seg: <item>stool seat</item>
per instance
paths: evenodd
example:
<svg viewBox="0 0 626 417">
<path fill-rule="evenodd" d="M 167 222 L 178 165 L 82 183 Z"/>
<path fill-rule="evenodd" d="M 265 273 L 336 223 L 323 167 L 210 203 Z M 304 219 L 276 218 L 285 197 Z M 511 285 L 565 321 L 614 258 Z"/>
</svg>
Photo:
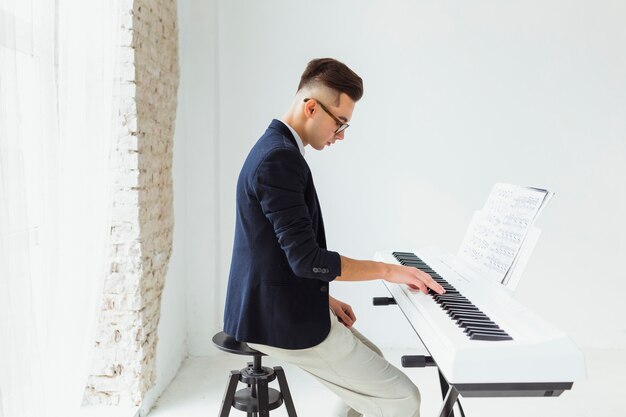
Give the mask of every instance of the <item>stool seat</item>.
<svg viewBox="0 0 626 417">
<path fill-rule="evenodd" d="M 279 365 L 272 368 L 262 366 L 261 359 L 265 354 L 250 347 L 245 342 L 241 342 L 222 331 L 213 336 L 212 341 L 218 349 L 232 354 L 253 356 L 253 362 L 248 362 L 248 366 L 240 370 L 234 370 L 230 372 L 228 382 L 219 413 L 219 417 L 229 417 L 231 407 L 246 412 L 248 417 L 269 417 L 270 412 L 284 404 L 287 410 L 288 417 L 297 417 L 293 402 L 284 371 Z M 271 388 L 267 385 L 277 379 L 281 391 Z M 247 387 L 237 391 L 237 383 L 245 383 Z"/>
<path fill-rule="evenodd" d="M 234 337 L 222 331 L 213 336 L 212 341 L 218 349 L 229 353 L 242 355 L 255 356 L 266 356 L 265 354 L 249 347 L 245 342 L 241 342 L 237 341 Z"/>
</svg>

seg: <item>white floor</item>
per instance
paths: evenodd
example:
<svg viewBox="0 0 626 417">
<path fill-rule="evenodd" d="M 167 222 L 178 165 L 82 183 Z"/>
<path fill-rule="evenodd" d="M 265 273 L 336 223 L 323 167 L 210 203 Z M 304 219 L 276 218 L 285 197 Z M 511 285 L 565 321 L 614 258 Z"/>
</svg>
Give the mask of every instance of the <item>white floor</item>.
<svg viewBox="0 0 626 417">
<path fill-rule="evenodd" d="M 573 389 L 555 398 L 473 398 L 461 399 L 467 417 L 626 417 L 626 407 L 622 400 L 626 395 L 626 349 L 605 349 L 601 350 L 584 350 L 588 374 L 587 380 L 575 383 Z M 226 384 L 229 371 L 245 367 L 248 357 L 228 354 L 215 350 L 211 356 L 187 359 L 175 379 L 159 400 L 149 417 L 217 417 Z M 333 295 L 351 304 L 357 315 L 357 328 L 381 348 L 388 360 L 400 368 L 400 356 L 407 354 L 425 354 L 426 351 L 390 348 L 384 346 L 420 346 L 419 339 L 397 307 L 372 307 L 371 296 L 384 296 L 386 291 L 380 282 L 339 284 L 333 285 Z M 263 364 L 269 366 L 281 365 L 285 370 L 296 408 L 299 417 L 331 417 L 330 411 L 336 400 L 335 396 L 308 374 L 288 364 L 278 363 L 269 358 L 263 358 Z M 422 396 L 421 416 L 426 417 L 437 417 L 442 400 L 436 370 L 432 368 L 407 368 L 403 369 L 420 389 Z M 272 417 L 287 417 L 284 406 L 270 413 Z M 231 413 L 233 417 L 245 416 L 245 413 L 233 409 Z M 275 380 L 272 385 L 277 388 Z"/>
<path fill-rule="evenodd" d="M 585 352 L 589 371 L 587 381 L 576 383 L 572 389 L 555 398 L 535 398 L 461 399 L 467 417 L 489 417 L 493 416 L 522 417 L 625 417 L 626 413 L 623 402 L 626 386 L 625 350 L 594 350 Z M 246 357 L 217 352 L 212 357 L 190 358 L 184 363 L 177 377 L 159 400 L 149 417 L 204 417 L 217 416 L 230 370 L 245 367 Z M 280 364 L 285 370 L 299 417 L 318 417 L 329 416 L 335 396 L 308 374 L 287 364 Z M 429 417 L 438 415 L 441 399 L 436 372 L 431 368 L 419 369 L 404 369 L 422 392 L 422 416 Z M 399 362 L 399 356 L 412 352 L 388 350 L 384 354 L 393 362 Z M 283 406 L 270 414 L 275 417 L 287 417 Z M 264 365 L 273 366 L 279 364 L 269 358 L 264 358 Z M 231 416 L 246 416 L 242 412 L 232 409 Z"/>
</svg>

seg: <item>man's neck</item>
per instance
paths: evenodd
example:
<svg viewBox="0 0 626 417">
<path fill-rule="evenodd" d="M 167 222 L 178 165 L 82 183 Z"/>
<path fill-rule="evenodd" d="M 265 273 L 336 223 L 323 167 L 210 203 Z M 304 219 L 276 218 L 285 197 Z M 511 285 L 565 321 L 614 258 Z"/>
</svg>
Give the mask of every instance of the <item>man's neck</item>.
<svg viewBox="0 0 626 417">
<path fill-rule="evenodd" d="M 281 120 L 282 121 L 287 124 L 295 130 L 298 134 L 302 142 L 305 147 L 309 144 L 304 134 L 303 123 L 296 118 L 291 110 L 283 116 Z"/>
</svg>

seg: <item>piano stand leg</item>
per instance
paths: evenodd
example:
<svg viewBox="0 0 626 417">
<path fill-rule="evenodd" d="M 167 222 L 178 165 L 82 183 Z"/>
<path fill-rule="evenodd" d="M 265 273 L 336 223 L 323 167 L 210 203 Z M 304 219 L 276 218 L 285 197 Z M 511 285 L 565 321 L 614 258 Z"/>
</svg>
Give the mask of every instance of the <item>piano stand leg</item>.
<svg viewBox="0 0 626 417">
<path fill-rule="evenodd" d="M 449 417 L 454 415 L 453 407 L 457 400 L 459 394 L 457 390 L 452 386 L 448 390 L 443 402 L 440 413 L 439 412 L 439 417 Z"/>
<path fill-rule="evenodd" d="M 440 370 L 438 368 L 438 372 L 441 390 L 444 401 L 439 417 L 447 417 L 454 416 L 454 405 L 457 404 L 461 417 L 465 417 L 464 411 L 461 405 L 461 403 L 458 397 L 459 393 L 454 386 L 450 386 L 446 379 Z M 403 367 L 416 367 L 437 366 L 436 363 L 431 356 L 424 356 L 406 355 L 401 357 L 401 363 Z"/>
<path fill-rule="evenodd" d="M 439 417 L 447 417 L 454 416 L 454 408 L 455 403 L 458 404 L 459 411 L 461 416 L 465 417 L 465 415 L 460 401 L 458 397 L 459 393 L 454 386 L 450 386 L 445 378 L 442 373 L 438 371 L 439 375 L 440 385 L 444 402 L 440 412 Z"/>
</svg>

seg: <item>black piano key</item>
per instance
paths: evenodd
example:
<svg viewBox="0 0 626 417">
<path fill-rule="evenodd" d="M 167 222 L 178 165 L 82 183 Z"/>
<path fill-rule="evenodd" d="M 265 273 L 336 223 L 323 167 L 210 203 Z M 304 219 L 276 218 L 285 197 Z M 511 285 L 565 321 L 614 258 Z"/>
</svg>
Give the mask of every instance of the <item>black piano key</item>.
<svg viewBox="0 0 626 417">
<path fill-rule="evenodd" d="M 470 302 L 471 301 L 460 299 L 456 300 L 451 298 L 445 299 L 440 298 L 435 300 L 437 302 L 443 305 L 460 306 L 465 306 L 477 308 L 477 307 Z"/>
<path fill-rule="evenodd" d="M 447 313 L 452 319 L 456 319 L 464 317 L 468 318 L 475 317 L 487 318 L 488 320 L 488 316 L 482 312 L 468 311 L 459 312 L 455 311 L 448 311 Z"/>
<path fill-rule="evenodd" d="M 460 294 L 456 293 L 458 294 L 439 294 L 435 296 L 436 298 L 447 299 L 447 298 L 454 299 L 458 299 L 467 300 L 467 297 L 463 296 L 465 295 Z"/>
<path fill-rule="evenodd" d="M 465 328 L 466 327 L 479 326 L 485 328 L 490 328 L 499 329 L 498 325 L 492 321 L 488 320 L 464 319 L 459 319 L 455 321 L 458 322 L 456 323 L 463 324 Z"/>
<path fill-rule="evenodd" d="M 462 320 L 470 322 L 487 323 L 494 323 L 495 325 L 495 322 L 485 315 L 481 316 L 469 316 L 459 317 L 454 320 Z"/>
<path fill-rule="evenodd" d="M 405 258 L 399 258 L 399 262 L 403 264 L 407 264 L 418 265 L 423 266 L 423 263 L 417 261 L 417 260 L 409 258 L 403 257 Z"/>
<path fill-rule="evenodd" d="M 417 258 L 415 257 L 402 256 L 404 257 L 397 257 L 398 260 L 402 262 L 408 262 L 415 263 L 420 265 L 425 266 L 426 264 Z"/>
<path fill-rule="evenodd" d="M 506 335 L 506 336 L 499 335 L 481 334 L 470 335 L 470 340 L 485 341 L 503 341 L 512 340 L 514 339 L 510 336 Z"/>
<path fill-rule="evenodd" d="M 476 312 L 480 311 L 478 308 L 468 303 L 459 303 L 445 302 L 445 301 L 440 303 L 441 305 L 446 307 L 447 309 L 454 310 L 472 311 L 476 311 Z"/>
<path fill-rule="evenodd" d="M 462 304 L 473 305 L 468 299 L 464 297 L 460 294 L 453 294 L 446 297 L 442 296 L 447 294 L 442 294 L 442 295 L 438 297 L 432 297 L 435 298 L 438 302 L 447 303 L 455 303 Z"/>
<path fill-rule="evenodd" d="M 398 252 L 393 252 L 391 253 L 395 256 L 417 256 L 414 253 L 410 252 L 402 252 L 396 251 Z"/>
<path fill-rule="evenodd" d="M 451 311 L 457 311 L 461 310 L 467 312 L 467 311 L 478 312 L 479 310 L 475 307 L 464 305 L 445 303 L 438 303 L 444 310 Z"/>
<path fill-rule="evenodd" d="M 466 332 L 470 337 L 476 335 L 488 335 L 505 336 L 509 336 L 507 332 L 488 329 L 473 329 Z"/>
<path fill-rule="evenodd" d="M 491 321 L 488 316 L 487 316 L 483 314 L 476 314 L 469 312 L 449 312 L 448 314 L 451 318 L 452 320 L 467 319 L 475 320 L 480 321 Z"/>
<path fill-rule="evenodd" d="M 414 267 L 428 273 L 432 273 L 433 274 L 437 272 L 427 267 L 426 266 L 422 264 L 410 261 L 400 261 L 401 264 L 405 266 Z"/>
<path fill-rule="evenodd" d="M 445 297 L 447 298 L 433 296 L 433 298 L 437 303 L 452 302 L 466 303 L 470 303 L 468 299 L 463 298 Z"/>
<path fill-rule="evenodd" d="M 500 329 L 498 325 L 492 322 L 491 323 L 487 322 L 477 322 L 464 320 L 460 320 L 456 322 L 461 326 L 467 329 Z"/>
<path fill-rule="evenodd" d="M 445 305 L 447 306 L 442 306 L 445 310 L 452 311 L 462 312 L 466 313 L 471 312 L 478 313 L 483 313 L 477 307 L 461 306 L 449 305 Z"/>
<path fill-rule="evenodd" d="M 491 334 L 501 336 L 507 336 L 509 335 L 505 332 L 501 333 L 497 332 L 491 332 L 485 331 L 483 330 L 488 330 L 490 329 L 474 328 L 464 328 L 463 331 L 467 336 L 471 338 L 471 336 L 475 335 L 486 334 Z"/>
<path fill-rule="evenodd" d="M 456 294 L 440 294 L 439 297 L 444 298 L 462 298 L 467 299 L 464 295 L 459 293 L 454 293 Z M 448 285 L 447 285 L 445 286 L 450 286 Z"/>
<path fill-rule="evenodd" d="M 497 335 L 508 336 L 508 335 L 505 331 L 496 329 L 471 329 L 467 331 L 467 334 L 471 337 L 472 335 L 481 334 L 490 334 Z"/>
</svg>

